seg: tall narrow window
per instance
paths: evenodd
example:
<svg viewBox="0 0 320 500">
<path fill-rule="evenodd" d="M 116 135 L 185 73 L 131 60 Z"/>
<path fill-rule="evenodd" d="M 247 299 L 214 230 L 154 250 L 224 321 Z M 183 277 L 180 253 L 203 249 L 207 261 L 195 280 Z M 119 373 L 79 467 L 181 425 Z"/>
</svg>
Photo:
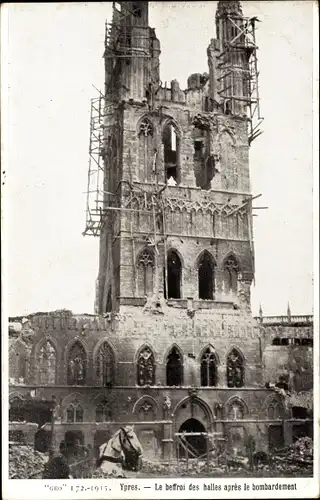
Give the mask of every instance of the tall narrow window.
<svg viewBox="0 0 320 500">
<path fill-rule="evenodd" d="M 145 119 L 140 122 L 138 135 L 139 139 L 139 165 L 140 171 L 139 180 L 143 182 L 149 181 L 149 182 L 153 180 L 154 168 L 154 158 L 153 135 L 153 127 L 149 120 Z"/>
<path fill-rule="evenodd" d="M 82 406 L 76 400 L 67 407 L 66 413 L 67 421 L 69 423 L 83 422 L 84 411 Z"/>
<path fill-rule="evenodd" d="M 55 384 L 56 380 L 56 376 L 57 360 L 56 351 L 52 343 L 48 339 L 43 345 L 40 350 L 39 355 L 38 361 L 39 373 L 39 381 L 40 385 L 43 384 L 48 385 Z"/>
<path fill-rule="evenodd" d="M 238 280 L 239 268 L 238 263 L 235 257 L 231 256 L 225 261 L 224 266 L 224 288 L 226 293 L 228 293 L 237 294 L 238 286 Z"/>
<path fill-rule="evenodd" d="M 215 353 L 212 347 L 208 347 L 204 352 L 201 358 L 201 386 L 217 386 L 217 362 Z"/>
<path fill-rule="evenodd" d="M 84 349 L 80 342 L 76 342 L 71 348 L 69 352 L 68 359 L 68 385 L 84 385 L 86 376 L 86 363 L 87 363 L 85 350 Z"/>
<path fill-rule="evenodd" d="M 232 349 L 227 358 L 227 383 L 228 387 L 243 387 L 244 383 L 244 362 L 242 357 L 240 353 L 236 349 Z"/>
<path fill-rule="evenodd" d="M 198 268 L 198 279 L 199 295 L 199 299 L 209 300 L 213 300 L 214 296 L 214 263 L 213 259 L 211 255 L 208 251 L 204 251 L 199 261 Z"/>
<path fill-rule="evenodd" d="M 173 347 L 170 352 L 167 359 L 166 368 L 166 378 L 168 386 L 181 386 L 183 383 L 183 364 L 181 355 L 179 351 L 176 347 Z"/>
<path fill-rule="evenodd" d="M 164 156 L 165 176 L 166 180 L 173 179 L 176 183 L 180 183 L 179 172 L 179 164 L 180 144 L 180 140 L 176 132 L 175 127 L 171 124 L 167 124 L 163 130 L 163 140 Z"/>
<path fill-rule="evenodd" d="M 177 299 L 181 298 L 181 262 L 179 257 L 174 250 L 169 250 L 167 258 L 167 289 L 168 299 L 173 298 Z"/>
<path fill-rule="evenodd" d="M 150 348 L 146 346 L 140 352 L 138 356 L 137 367 L 137 382 L 139 386 L 151 385 L 155 385 L 155 362 L 153 353 Z"/>
<path fill-rule="evenodd" d="M 101 386 L 108 387 L 112 386 L 114 381 L 114 357 L 113 352 L 108 342 L 104 342 L 101 346 L 98 352 L 97 361 L 97 377 Z"/>
<path fill-rule="evenodd" d="M 140 254 L 138 260 L 138 296 L 149 296 L 153 294 L 154 267 L 155 265 L 153 252 L 145 248 Z"/>
</svg>

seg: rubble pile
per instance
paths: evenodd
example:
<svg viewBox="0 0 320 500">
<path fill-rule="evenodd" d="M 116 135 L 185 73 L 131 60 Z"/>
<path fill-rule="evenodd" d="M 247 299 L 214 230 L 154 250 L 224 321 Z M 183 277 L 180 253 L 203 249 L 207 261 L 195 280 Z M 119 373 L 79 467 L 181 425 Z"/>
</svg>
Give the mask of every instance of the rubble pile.
<svg viewBox="0 0 320 500">
<path fill-rule="evenodd" d="M 9 479 L 41 479 L 43 471 L 44 465 L 48 460 L 48 455 L 34 450 L 33 447 L 25 445 L 11 445 L 9 448 Z"/>
<path fill-rule="evenodd" d="M 289 463 L 295 463 L 303 466 L 304 465 L 308 466 L 313 464 L 313 440 L 308 437 L 304 437 L 299 439 L 293 444 L 289 447 L 277 451 L 273 459 L 280 461 L 285 461 Z"/>
</svg>

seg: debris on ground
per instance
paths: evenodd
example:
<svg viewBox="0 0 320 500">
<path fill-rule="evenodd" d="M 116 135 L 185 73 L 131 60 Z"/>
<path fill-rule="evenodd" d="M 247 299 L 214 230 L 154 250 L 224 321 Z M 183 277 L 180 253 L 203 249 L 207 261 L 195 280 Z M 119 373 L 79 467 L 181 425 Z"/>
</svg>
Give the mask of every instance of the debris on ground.
<svg viewBox="0 0 320 500">
<path fill-rule="evenodd" d="M 34 450 L 33 446 L 11 444 L 9 447 L 9 479 L 41 479 L 43 471 L 44 465 L 48 460 L 48 455 Z"/>
</svg>

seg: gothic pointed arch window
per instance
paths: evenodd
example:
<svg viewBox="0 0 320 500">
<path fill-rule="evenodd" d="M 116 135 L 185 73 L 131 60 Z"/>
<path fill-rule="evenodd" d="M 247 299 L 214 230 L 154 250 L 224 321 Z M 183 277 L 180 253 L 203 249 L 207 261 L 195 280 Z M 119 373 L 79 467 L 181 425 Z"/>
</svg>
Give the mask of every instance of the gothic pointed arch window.
<svg viewBox="0 0 320 500">
<path fill-rule="evenodd" d="M 165 180 L 173 179 L 176 183 L 180 183 L 180 138 L 175 125 L 170 122 L 165 125 L 163 129 L 162 136 L 163 151 L 165 172 Z"/>
<path fill-rule="evenodd" d="M 199 299 L 210 300 L 214 299 L 215 278 L 214 280 L 214 261 L 211 255 L 208 251 L 204 251 L 201 256 L 198 263 L 198 283 Z"/>
<path fill-rule="evenodd" d="M 96 368 L 97 378 L 101 386 L 106 387 L 111 387 L 114 382 L 114 373 L 115 365 L 114 354 L 108 342 L 103 342 L 98 351 L 96 362 Z"/>
<path fill-rule="evenodd" d="M 182 294 L 181 293 L 181 288 L 182 268 L 181 261 L 178 255 L 174 250 L 169 250 L 167 257 L 167 296 L 170 300 L 170 298 L 180 299 Z"/>
<path fill-rule="evenodd" d="M 227 416 L 228 420 L 242 420 L 244 417 L 245 412 L 244 407 L 244 405 L 239 401 L 233 401 L 230 405 L 229 403 Z"/>
<path fill-rule="evenodd" d="M 66 410 L 66 419 L 68 423 L 70 423 L 83 422 L 84 412 L 84 410 L 82 406 L 79 402 L 75 400 L 75 401 L 69 404 Z"/>
<path fill-rule="evenodd" d="M 111 420 L 112 416 L 111 405 L 106 400 L 101 402 L 96 406 L 95 413 L 95 421 L 98 422 L 106 422 Z"/>
<path fill-rule="evenodd" d="M 270 419 L 277 419 L 281 418 L 282 414 L 282 410 L 281 406 L 279 402 L 275 400 L 274 400 L 270 402 L 267 409 L 267 417 Z"/>
<path fill-rule="evenodd" d="M 213 348 L 210 345 L 203 353 L 201 357 L 201 386 L 217 386 L 217 360 L 215 352 Z"/>
<path fill-rule="evenodd" d="M 150 121 L 145 117 L 140 123 L 138 133 L 139 145 L 138 149 L 139 163 L 140 172 L 139 173 L 139 181 L 152 181 L 155 173 L 154 162 L 156 152 L 154 148 L 154 132 L 153 127 Z"/>
<path fill-rule="evenodd" d="M 137 364 L 137 382 L 139 386 L 143 386 L 150 385 L 150 386 L 155 385 L 155 362 L 154 355 L 151 349 L 147 345 L 140 350 L 138 355 Z"/>
<path fill-rule="evenodd" d="M 84 385 L 86 378 L 87 359 L 84 347 L 82 345 L 80 342 L 75 342 L 69 351 L 68 356 L 68 374 L 67 378 L 68 382 L 68 385 Z"/>
<path fill-rule="evenodd" d="M 245 375 L 244 366 L 244 361 L 242 356 L 237 349 L 233 348 L 227 357 L 227 387 L 244 387 L 244 373 Z"/>
<path fill-rule="evenodd" d="M 138 270 L 137 274 L 138 290 L 138 296 L 150 296 L 153 294 L 154 280 L 154 270 L 155 264 L 154 259 L 154 255 L 152 251 L 146 248 L 140 254 L 138 258 Z"/>
<path fill-rule="evenodd" d="M 39 384 L 51 385 L 56 383 L 57 365 L 57 357 L 56 350 L 54 346 L 50 340 L 46 340 L 42 346 L 39 351 L 38 359 L 39 379 Z"/>
<path fill-rule="evenodd" d="M 168 355 L 166 362 L 166 380 L 167 386 L 179 386 L 183 385 L 183 361 L 182 356 L 180 352 L 177 347 L 173 346 Z"/>
<path fill-rule="evenodd" d="M 226 294 L 230 293 L 236 295 L 238 288 L 239 266 L 237 259 L 232 255 L 231 255 L 225 260 L 223 268 L 224 282 L 224 289 Z"/>
</svg>

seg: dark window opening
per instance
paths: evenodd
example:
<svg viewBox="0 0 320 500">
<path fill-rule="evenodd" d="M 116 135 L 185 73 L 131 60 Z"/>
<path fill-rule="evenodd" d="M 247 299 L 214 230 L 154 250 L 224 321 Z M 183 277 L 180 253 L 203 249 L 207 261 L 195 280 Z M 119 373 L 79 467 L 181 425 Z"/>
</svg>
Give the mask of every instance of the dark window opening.
<svg viewBox="0 0 320 500">
<path fill-rule="evenodd" d="M 149 347 L 144 347 L 140 352 L 138 357 L 137 366 L 137 382 L 139 386 L 151 385 L 149 386 L 155 385 L 155 362 L 153 353 Z"/>
<path fill-rule="evenodd" d="M 216 357 L 213 349 L 209 347 L 203 354 L 201 360 L 201 386 L 217 386 L 217 368 Z"/>
<path fill-rule="evenodd" d="M 199 262 L 198 271 L 199 298 L 200 299 L 209 300 L 213 300 L 214 288 L 214 265 L 213 260 L 211 256 L 208 252 L 204 252 Z"/>
<path fill-rule="evenodd" d="M 272 342 L 272 345 L 280 345 L 280 338 L 274 338 Z"/>
<path fill-rule="evenodd" d="M 133 12 L 134 16 L 139 17 L 143 16 L 142 15 L 142 11 L 140 6 L 138 5 L 140 4 L 133 3 L 132 9 L 133 7 Z"/>
<path fill-rule="evenodd" d="M 311 437 L 310 432 L 310 428 L 307 424 L 303 424 L 301 425 L 293 425 L 292 428 L 292 440 L 294 444 L 298 439 L 300 439 L 304 437 Z"/>
<path fill-rule="evenodd" d="M 294 345 L 301 345 L 301 339 L 299 338 L 295 338 L 294 341 Z"/>
<path fill-rule="evenodd" d="M 306 407 L 294 406 L 292 408 L 292 418 L 297 419 L 307 419 L 308 417 L 308 413 Z"/>
<path fill-rule="evenodd" d="M 227 361 L 227 383 L 228 387 L 243 387 L 244 383 L 244 365 L 242 357 L 236 349 L 232 349 L 232 350 L 228 356 Z"/>
<path fill-rule="evenodd" d="M 201 140 L 195 140 L 194 143 L 194 158 L 197 159 L 202 159 L 204 156 L 203 150 L 204 148 L 203 139 L 199 139 Z"/>
<path fill-rule="evenodd" d="M 231 100 L 226 100 L 224 104 L 224 110 L 226 115 L 228 115 L 232 113 L 232 111 Z"/>
<path fill-rule="evenodd" d="M 179 257 L 175 251 L 169 251 L 167 259 L 167 288 L 168 298 L 181 299 L 181 262 Z"/>
<path fill-rule="evenodd" d="M 167 359 L 166 370 L 166 380 L 168 386 L 181 386 L 183 382 L 183 366 L 181 357 L 180 353 L 176 347 L 173 347 L 170 352 Z"/>
<path fill-rule="evenodd" d="M 163 133 L 164 160 L 166 176 L 166 180 L 173 178 L 176 183 L 180 182 L 179 175 L 179 163 L 180 141 L 173 126 L 174 125 L 169 124 L 164 128 Z"/>
<path fill-rule="evenodd" d="M 289 345 L 289 339 L 287 338 L 282 338 L 281 341 L 281 345 Z"/>
</svg>

